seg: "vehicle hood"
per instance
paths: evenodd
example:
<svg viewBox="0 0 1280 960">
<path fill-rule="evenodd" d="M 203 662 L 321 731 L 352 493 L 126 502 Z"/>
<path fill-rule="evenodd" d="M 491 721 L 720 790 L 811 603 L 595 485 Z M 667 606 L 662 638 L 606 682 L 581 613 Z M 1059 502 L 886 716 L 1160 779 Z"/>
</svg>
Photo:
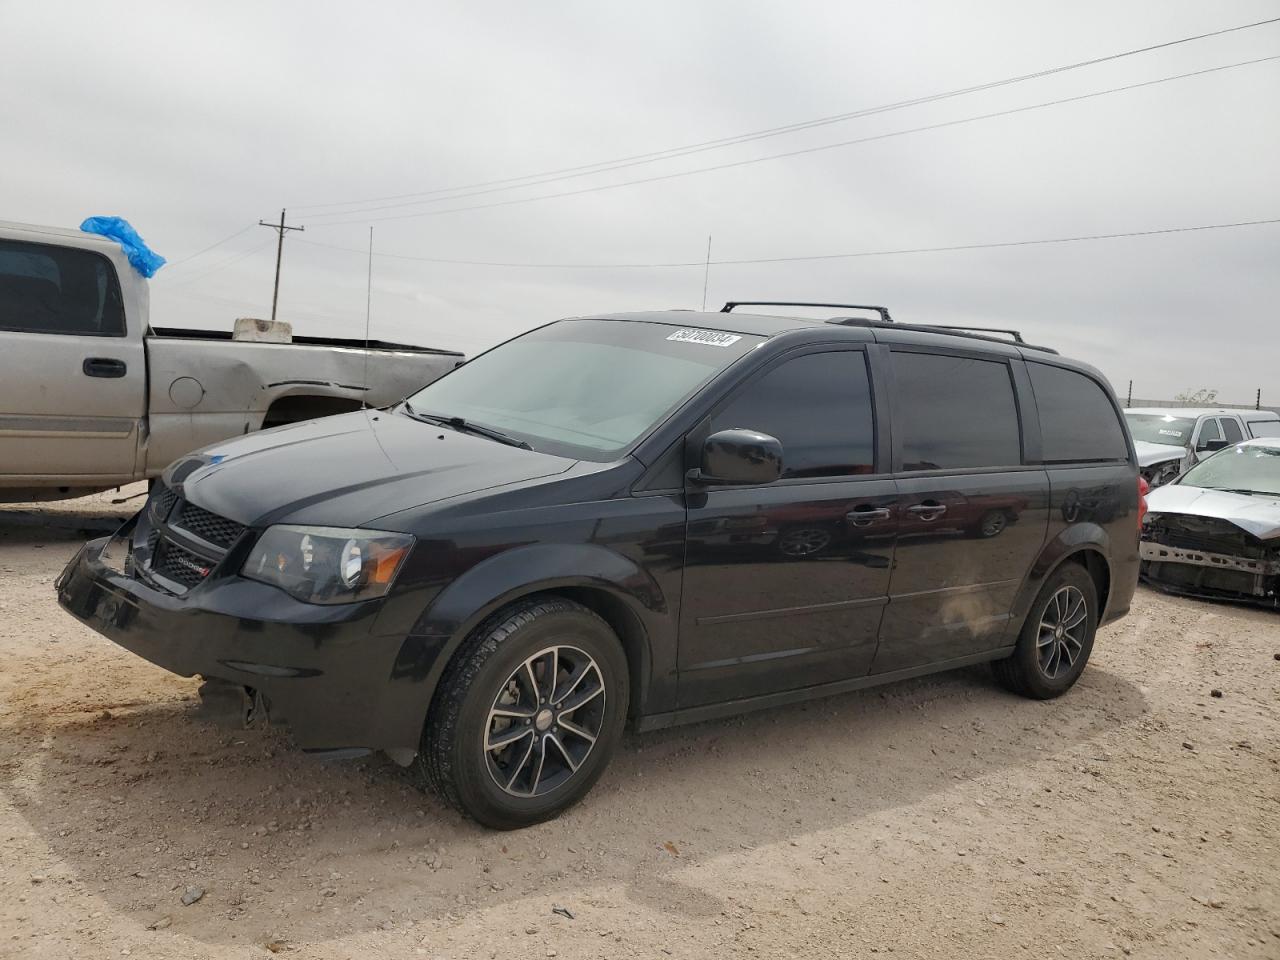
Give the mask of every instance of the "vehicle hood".
<svg viewBox="0 0 1280 960">
<path fill-rule="evenodd" d="M 1148 511 L 1153 513 L 1190 515 L 1225 520 L 1262 540 L 1280 538 L 1280 497 L 1259 495 L 1245 495 L 1175 483 L 1159 487 L 1147 495 Z"/>
<path fill-rule="evenodd" d="M 370 409 L 256 433 L 219 443 L 170 466 L 164 481 L 200 506 L 237 522 L 253 525 L 292 522 L 355 527 L 394 512 L 466 494 L 562 473 L 577 461 L 518 448 L 380 410 Z"/>
<path fill-rule="evenodd" d="M 1140 467 L 1145 467 L 1175 459 L 1180 459 L 1186 456 L 1188 450 L 1182 446 L 1153 443 L 1134 439 L 1134 445 Z"/>
</svg>

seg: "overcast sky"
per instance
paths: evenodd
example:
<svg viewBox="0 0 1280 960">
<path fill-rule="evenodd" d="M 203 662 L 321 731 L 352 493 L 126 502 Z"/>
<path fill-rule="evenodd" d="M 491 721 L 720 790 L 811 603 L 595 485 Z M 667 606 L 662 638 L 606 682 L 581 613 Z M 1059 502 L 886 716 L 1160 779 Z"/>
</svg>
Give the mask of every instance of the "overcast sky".
<svg viewBox="0 0 1280 960">
<path fill-rule="evenodd" d="M 440 203 L 320 205 L 424 193 L 607 161 L 916 98 L 1280 15 L 1280 2 L 804 2 L 405 2 L 0 2 L 1 219 L 70 226 L 93 214 L 122 214 L 173 264 L 153 280 L 152 323 L 227 328 L 236 316 L 269 316 L 275 234 L 253 224 L 285 207 L 306 232 L 286 239 L 280 313 L 299 333 L 363 336 L 369 223 L 376 254 L 509 263 L 633 264 L 701 262 L 713 234 L 712 260 L 794 257 L 1118 233 L 1280 217 L 1280 60 L 1042 109 L 722 170 L 563 197 L 456 212 L 440 211 L 612 184 L 899 131 L 1278 54 L 1280 23 L 1001 88 L 616 171 Z M 1185 388 L 1216 387 L 1223 401 L 1280 400 L 1280 224 L 1130 239 L 772 264 L 711 266 L 707 304 L 753 298 L 885 303 L 899 321 L 1007 325 L 1103 369 L 1122 396 L 1165 397 Z M 474 352 L 524 329 L 569 314 L 701 305 L 703 267 L 574 269 L 453 265 L 374 256 L 371 335 Z M 212 251 L 178 262 L 243 229 Z"/>
</svg>

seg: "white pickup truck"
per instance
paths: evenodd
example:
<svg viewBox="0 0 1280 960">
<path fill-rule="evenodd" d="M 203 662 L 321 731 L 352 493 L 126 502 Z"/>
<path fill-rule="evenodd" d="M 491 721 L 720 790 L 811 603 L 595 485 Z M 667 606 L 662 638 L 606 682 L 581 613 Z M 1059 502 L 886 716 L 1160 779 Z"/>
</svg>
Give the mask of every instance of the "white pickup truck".
<svg viewBox="0 0 1280 960">
<path fill-rule="evenodd" d="M 0 222 L 0 502 L 60 499 L 103 490 L 157 475 L 177 457 L 213 442 L 268 427 L 396 401 L 459 365 L 465 358 L 458 352 L 378 342 L 300 337 L 281 343 L 233 340 L 231 333 L 151 327 L 149 319 L 149 289 L 115 241 L 80 231 Z"/>
<path fill-rule="evenodd" d="M 1280 437 L 1280 415 L 1271 410 L 1253 410 L 1234 408 L 1150 407 L 1124 409 L 1127 425 L 1133 438 L 1141 473 L 1152 488 L 1164 485 L 1201 460 L 1224 447 L 1249 439 Z"/>
</svg>

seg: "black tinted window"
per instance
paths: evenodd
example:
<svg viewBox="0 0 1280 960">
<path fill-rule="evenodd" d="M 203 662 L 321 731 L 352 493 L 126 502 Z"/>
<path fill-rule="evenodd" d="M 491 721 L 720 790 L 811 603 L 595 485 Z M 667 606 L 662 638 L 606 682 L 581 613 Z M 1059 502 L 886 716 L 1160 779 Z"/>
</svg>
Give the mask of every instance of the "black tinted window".
<svg viewBox="0 0 1280 960">
<path fill-rule="evenodd" d="M 1242 432 L 1238 424 L 1234 419 L 1226 418 L 1220 420 L 1226 440 L 1231 444 L 1237 443 L 1243 439 Z"/>
<path fill-rule="evenodd" d="M 904 470 L 925 470 L 1020 465 L 1021 447 L 1017 410 L 1008 365 L 1002 362 L 941 355 L 896 352 L 892 354 L 897 386 L 894 423 L 901 437 Z"/>
<path fill-rule="evenodd" d="M 1091 461 L 1124 460 L 1128 457 L 1127 445 L 1120 420 L 1103 388 L 1091 378 L 1079 372 L 1031 361 L 1027 366 L 1037 403 L 1041 428 L 1044 461 L 1048 463 Z"/>
<path fill-rule="evenodd" d="M 776 437 L 783 446 L 784 477 L 815 477 L 873 473 L 874 433 L 869 381 L 864 354 L 853 350 L 802 356 L 785 362 L 752 381 L 712 418 L 711 431 L 735 428 L 753 429 Z"/>
<path fill-rule="evenodd" d="M 1198 440 L 1198 444 L 1202 445 L 1208 442 L 1222 439 L 1222 434 L 1216 418 L 1211 418 L 1203 421 Z"/>
<path fill-rule="evenodd" d="M 0 241 L 0 330 L 57 334 L 116 336 L 126 333 L 120 295 L 113 267 L 104 257 L 85 250 L 13 241 Z"/>
</svg>

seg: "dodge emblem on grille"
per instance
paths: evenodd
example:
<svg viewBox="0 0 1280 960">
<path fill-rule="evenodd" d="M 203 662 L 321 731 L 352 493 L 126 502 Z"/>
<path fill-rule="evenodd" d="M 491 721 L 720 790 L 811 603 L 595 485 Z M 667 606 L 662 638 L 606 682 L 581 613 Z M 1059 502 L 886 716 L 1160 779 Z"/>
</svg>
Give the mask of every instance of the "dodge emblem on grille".
<svg viewBox="0 0 1280 960">
<path fill-rule="evenodd" d="M 204 577 L 209 574 L 210 569 L 201 565 L 187 557 L 178 554 L 170 557 L 170 562 L 174 563 L 198 574 L 199 576 Z"/>
</svg>

